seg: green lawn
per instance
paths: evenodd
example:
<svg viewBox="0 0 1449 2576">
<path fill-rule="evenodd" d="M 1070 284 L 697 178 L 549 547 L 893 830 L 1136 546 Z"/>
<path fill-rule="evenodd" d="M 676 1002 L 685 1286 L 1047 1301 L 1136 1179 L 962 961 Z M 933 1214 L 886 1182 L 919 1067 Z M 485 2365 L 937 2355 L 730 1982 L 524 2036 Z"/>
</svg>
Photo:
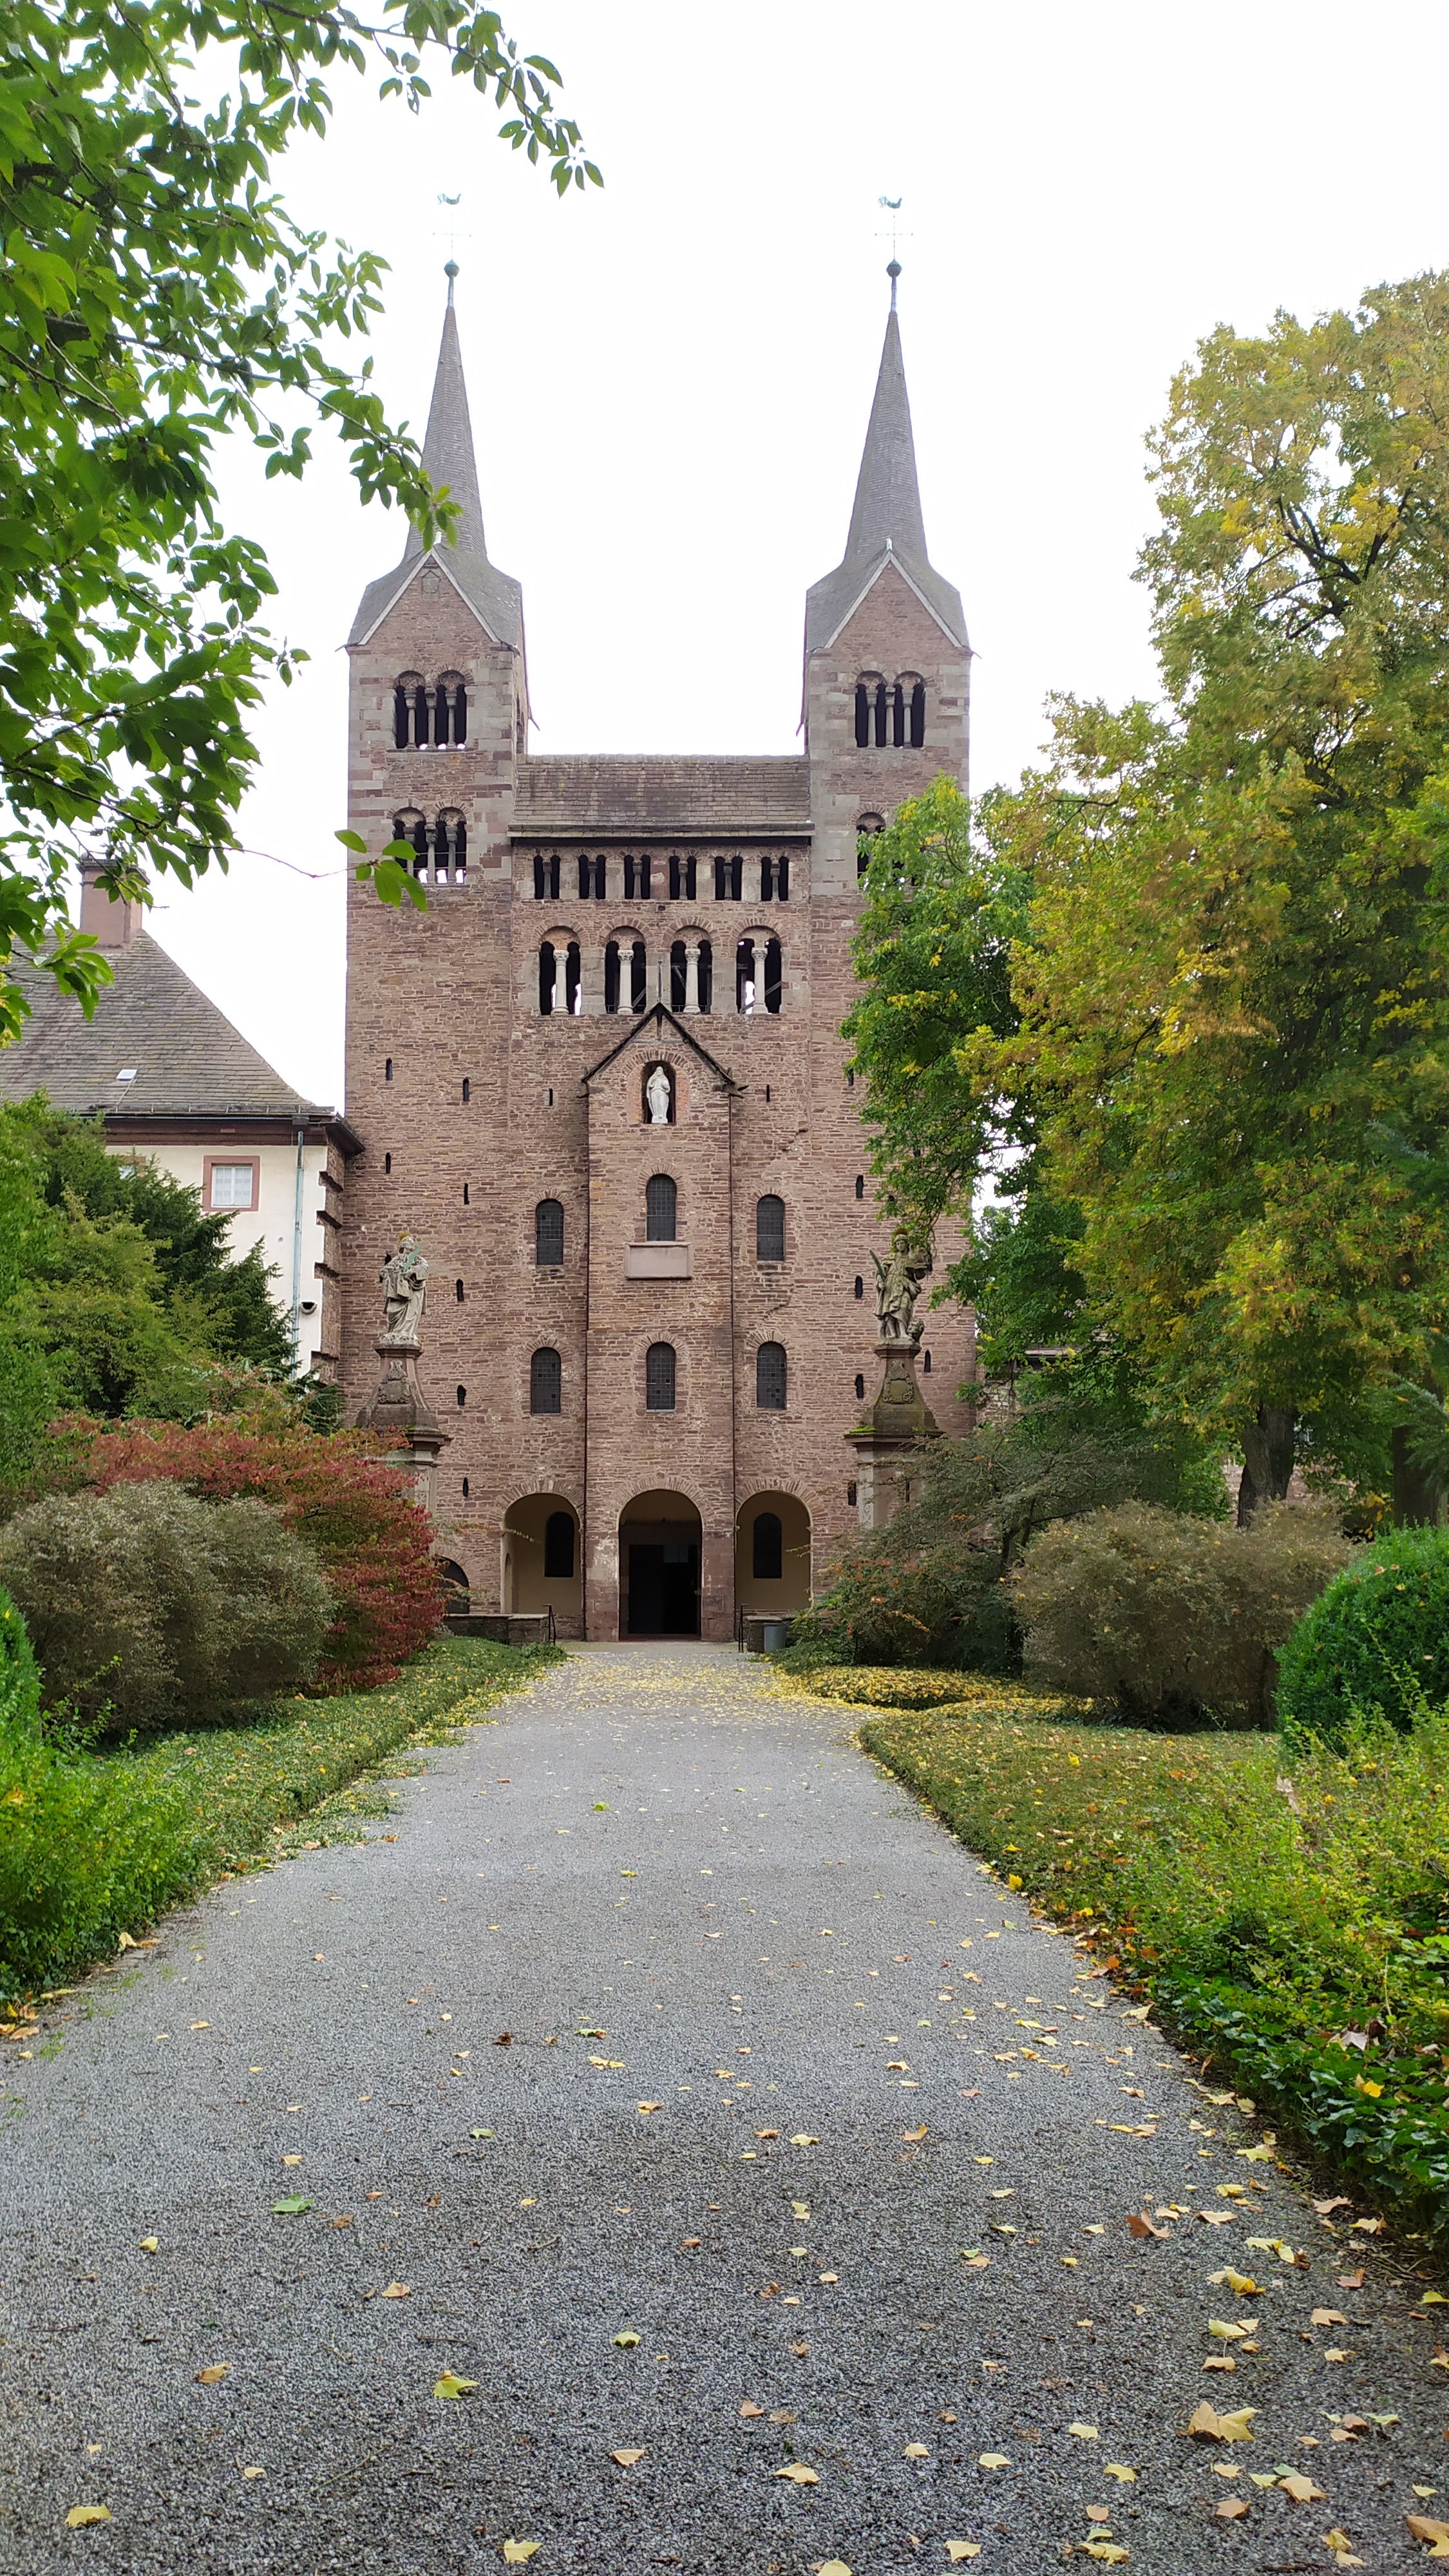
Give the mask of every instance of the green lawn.
<svg viewBox="0 0 1449 2576">
<path fill-rule="evenodd" d="M 474 1721 L 559 1654 L 557 1648 L 513 1649 L 484 1640 L 445 1637 L 432 1643 L 393 1684 L 345 1696 L 273 1702 L 235 1722 L 199 1726 L 98 1755 L 66 1755 L 50 1747 L 0 1743 L 0 1999 L 13 2005 L 26 1995 L 71 1978 L 116 1950 L 123 1932 L 136 1938 L 159 1913 L 221 1877 L 296 1842 L 303 1824 L 313 1841 L 359 1831 L 362 1818 L 387 1812 L 388 1796 L 368 1775 L 383 1762 L 396 1774 L 399 1749 Z"/>
<path fill-rule="evenodd" d="M 928 1802 L 959 1836 L 1046 1910 L 1071 1924 L 1125 1981 L 1152 1998 L 1171 2029 L 1220 2078 L 1249 2091 L 1326 2159 L 1431 2235 L 1449 2235 L 1449 1794 L 1449 1711 L 1425 1723 L 1412 1737 L 1362 1736 L 1345 1754 L 1290 1758 L 1276 1735 L 1155 1734 L 1079 1716 L 1014 1684 L 959 1676 L 844 1672 L 795 1678 L 873 1710 L 861 1728 L 864 1746 Z M 953 1705 L 891 1708 L 878 1704 L 894 1689 L 934 1697 L 949 1682 Z"/>
</svg>

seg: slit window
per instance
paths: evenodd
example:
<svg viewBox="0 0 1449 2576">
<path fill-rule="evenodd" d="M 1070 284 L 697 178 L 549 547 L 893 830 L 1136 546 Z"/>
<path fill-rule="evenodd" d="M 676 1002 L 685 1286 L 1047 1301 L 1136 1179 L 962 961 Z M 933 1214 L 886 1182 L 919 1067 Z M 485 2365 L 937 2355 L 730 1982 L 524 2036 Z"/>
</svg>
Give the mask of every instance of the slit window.
<svg viewBox="0 0 1449 2576">
<path fill-rule="evenodd" d="M 469 1105 L 471 1097 L 471 1087 L 470 1078 L 463 1077 L 461 1087 L 462 1105 Z"/>
<path fill-rule="evenodd" d="M 677 1238 L 677 1186 L 673 1178 L 666 1174 L 654 1174 L 646 1185 L 646 1240 L 650 1242 L 674 1242 Z"/>
<path fill-rule="evenodd" d="M 742 900 L 743 886 L 743 856 L 737 854 L 731 857 L 717 855 L 714 861 L 715 899 L 737 901 Z"/>
<path fill-rule="evenodd" d="M 561 862 L 557 853 L 551 855 L 535 854 L 533 862 L 534 896 L 537 900 L 558 900 L 560 891 Z"/>
<path fill-rule="evenodd" d="M 464 1409 L 467 1401 L 467 1391 L 465 1385 L 459 1384 L 456 1388 L 456 1401 L 458 1409 Z"/>
<path fill-rule="evenodd" d="M 670 899 L 695 901 L 697 892 L 697 856 L 672 854 L 668 861 Z"/>
<path fill-rule="evenodd" d="M 779 1515 L 771 1511 L 757 1513 L 752 1532 L 752 1578 L 759 1581 L 779 1581 L 783 1574 L 783 1526 Z"/>
<path fill-rule="evenodd" d="M 535 1262 L 537 1267 L 560 1267 L 564 1260 L 565 1232 L 563 1204 L 555 1198 L 546 1198 L 538 1203 L 535 1212 Z"/>
<path fill-rule="evenodd" d="M 653 1411 L 668 1411 L 676 1409 L 676 1384 L 677 1374 L 676 1353 L 674 1347 L 666 1342 L 657 1342 L 649 1346 L 646 1356 L 646 1409 Z"/>
<path fill-rule="evenodd" d="M 553 942 L 546 941 L 540 944 L 538 964 L 539 1010 L 541 1015 L 550 1015 L 554 1012 L 557 975 L 557 959 Z"/>
<path fill-rule="evenodd" d="M 459 1278 L 455 1282 L 455 1297 L 457 1303 L 462 1304 L 465 1300 L 465 1287 L 463 1279 Z"/>
<path fill-rule="evenodd" d="M 392 1168 L 392 1156 L 390 1151 L 386 1151 L 384 1157 L 384 1171 L 386 1175 L 390 1175 Z"/>
<path fill-rule="evenodd" d="M 561 1411 L 561 1358 L 557 1348 L 541 1347 L 532 1353 L 530 1367 L 530 1412 L 534 1415 L 559 1415 Z"/>
<path fill-rule="evenodd" d="M 713 990 L 713 968 L 712 945 L 708 939 L 699 942 L 697 974 L 698 1007 L 701 1014 L 709 1014 L 712 1008 Z"/>
<path fill-rule="evenodd" d="M 753 1014 L 757 1001 L 755 941 L 750 937 L 745 937 L 736 944 L 736 1010 L 743 1015 Z"/>
<path fill-rule="evenodd" d="M 918 679 L 913 683 L 910 693 L 909 724 L 909 745 L 914 749 L 923 748 L 925 740 L 926 694 L 924 682 Z"/>
<path fill-rule="evenodd" d="M 575 1525 L 572 1513 L 565 1511 L 550 1513 L 545 1523 L 544 1544 L 544 1580 L 571 1580 L 575 1572 Z"/>
<path fill-rule="evenodd" d="M 855 743 L 858 748 L 868 747 L 871 739 L 871 690 L 865 679 L 857 683 L 855 694 Z"/>
<path fill-rule="evenodd" d="M 864 1299 L 864 1281 L 862 1276 L 857 1273 L 854 1283 L 854 1295 L 857 1302 Z"/>
<path fill-rule="evenodd" d="M 565 1005 L 568 1015 L 580 1015 L 582 1011 L 582 981 L 580 944 L 576 941 L 570 941 L 567 946 L 565 958 Z"/>
<path fill-rule="evenodd" d="M 772 936 L 765 944 L 764 958 L 763 995 L 765 1008 L 768 1014 L 778 1015 L 781 1009 L 783 989 L 783 970 L 781 942 Z"/>
<path fill-rule="evenodd" d="M 607 864 L 604 856 L 581 854 L 578 861 L 579 894 L 582 899 L 604 899 L 607 891 Z"/>
<path fill-rule="evenodd" d="M 434 737 L 439 745 L 448 744 L 461 745 L 466 741 L 468 712 L 466 683 L 460 674 L 450 672 L 440 675 L 434 697 Z"/>
<path fill-rule="evenodd" d="M 626 854 L 623 862 L 625 899 L 650 899 L 651 883 L 651 854 Z"/>
<path fill-rule="evenodd" d="M 687 992 L 687 950 L 684 940 L 675 940 L 670 947 L 670 990 L 671 1008 L 676 1012 L 683 1012 L 686 1006 Z"/>
<path fill-rule="evenodd" d="M 760 860 L 760 896 L 762 901 L 788 900 L 790 863 L 788 854 L 773 855 L 765 854 Z"/>
<path fill-rule="evenodd" d="M 645 943 L 637 939 L 632 945 L 630 961 L 630 990 L 631 1010 L 636 1013 L 643 1013 L 647 1006 L 647 965 Z"/>
<path fill-rule="evenodd" d="M 854 1382 L 854 1390 L 857 1401 L 863 1401 L 865 1393 L 865 1380 L 862 1373 L 857 1373 Z"/>
<path fill-rule="evenodd" d="M 617 1014 L 620 1007 L 620 950 L 618 942 L 612 940 L 606 943 L 604 954 L 604 1009 L 607 1014 Z"/>
<path fill-rule="evenodd" d="M 756 1403 L 759 1410 L 786 1411 L 788 1374 L 786 1353 L 783 1345 L 769 1340 L 758 1347 L 756 1362 Z"/>
<path fill-rule="evenodd" d="M 785 1259 L 785 1203 L 779 1195 L 769 1194 L 758 1199 L 756 1213 L 756 1257 L 759 1262 L 782 1263 Z"/>
<path fill-rule="evenodd" d="M 389 1056 L 385 1061 L 384 1078 L 385 1082 L 391 1083 L 394 1077 L 393 1059 Z"/>
</svg>

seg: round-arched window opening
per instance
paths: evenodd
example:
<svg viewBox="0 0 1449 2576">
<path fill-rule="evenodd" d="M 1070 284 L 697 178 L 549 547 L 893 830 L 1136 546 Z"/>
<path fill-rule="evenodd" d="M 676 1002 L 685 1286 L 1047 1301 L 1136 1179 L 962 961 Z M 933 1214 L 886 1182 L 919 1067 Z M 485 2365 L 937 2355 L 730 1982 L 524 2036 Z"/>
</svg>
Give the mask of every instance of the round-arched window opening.
<svg viewBox="0 0 1449 2576">
<path fill-rule="evenodd" d="M 575 1570 L 575 1524 L 572 1512 L 558 1511 L 550 1514 L 546 1520 L 544 1534 L 544 1576 L 546 1580 L 572 1580 Z"/>
<path fill-rule="evenodd" d="M 752 1533 L 752 1577 L 756 1580 L 779 1581 L 783 1575 L 783 1526 L 780 1516 L 771 1510 L 756 1514 Z"/>
<path fill-rule="evenodd" d="M 646 1408 L 651 1411 L 667 1411 L 676 1409 L 677 1362 L 675 1348 L 664 1341 L 649 1346 L 646 1356 Z"/>
<path fill-rule="evenodd" d="M 668 1174 L 654 1174 L 646 1184 L 646 1242 L 674 1242 L 677 1238 L 677 1184 Z"/>
<path fill-rule="evenodd" d="M 445 1611 L 468 1611 L 470 1596 L 469 1579 L 463 1567 L 454 1560 L 440 1558 L 434 1560 L 443 1594 Z"/>
<path fill-rule="evenodd" d="M 787 1359 L 784 1347 L 774 1341 L 762 1343 L 758 1348 L 756 1366 L 756 1404 L 759 1409 L 785 1412 L 787 1405 Z"/>
<path fill-rule="evenodd" d="M 664 1063 L 657 1062 L 645 1068 L 642 1079 L 641 1106 L 645 1124 L 664 1125 L 675 1123 L 676 1087 L 672 1069 Z"/>
<path fill-rule="evenodd" d="M 857 1373 L 854 1382 L 855 1394 L 857 1401 L 863 1401 L 865 1394 L 865 1380 L 862 1373 Z"/>
<path fill-rule="evenodd" d="M 540 1200 L 535 1209 L 535 1263 L 537 1267 L 559 1267 L 564 1262 L 564 1210 L 561 1202 L 553 1198 Z"/>
</svg>

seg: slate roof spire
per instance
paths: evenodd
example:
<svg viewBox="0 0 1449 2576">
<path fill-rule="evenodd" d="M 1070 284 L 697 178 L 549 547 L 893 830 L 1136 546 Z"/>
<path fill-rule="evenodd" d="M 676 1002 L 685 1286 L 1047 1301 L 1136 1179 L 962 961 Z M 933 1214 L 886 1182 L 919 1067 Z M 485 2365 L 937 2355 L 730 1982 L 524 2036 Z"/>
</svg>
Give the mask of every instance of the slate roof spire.
<svg viewBox="0 0 1449 2576">
<path fill-rule="evenodd" d="M 965 648 L 967 637 L 960 595 L 930 565 L 924 528 L 896 302 L 899 262 L 890 263 L 891 300 L 877 381 L 858 476 L 845 553 L 841 565 L 807 593 L 807 654 L 830 641 L 889 556 L 893 554 L 955 641 Z"/>
<path fill-rule="evenodd" d="M 446 264 L 447 300 L 423 451 L 423 461 L 434 486 L 446 488 L 459 509 L 452 542 L 442 540 L 426 554 L 448 572 L 495 639 L 522 651 L 523 631 L 521 585 L 493 565 L 488 557 L 471 421 L 454 300 L 457 265 L 451 260 Z M 402 560 L 394 572 L 367 586 L 348 643 L 363 643 L 422 562 L 426 551 L 416 527 L 409 530 Z"/>
</svg>

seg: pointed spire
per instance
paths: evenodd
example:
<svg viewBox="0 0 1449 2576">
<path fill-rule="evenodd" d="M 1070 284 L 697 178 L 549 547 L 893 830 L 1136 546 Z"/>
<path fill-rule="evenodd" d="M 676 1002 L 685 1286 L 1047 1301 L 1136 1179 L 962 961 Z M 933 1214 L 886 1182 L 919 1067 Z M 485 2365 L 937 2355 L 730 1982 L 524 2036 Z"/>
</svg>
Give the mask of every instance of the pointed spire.
<svg viewBox="0 0 1449 2576">
<path fill-rule="evenodd" d="M 468 402 L 454 302 L 454 282 L 459 272 L 455 262 L 447 262 L 448 295 L 423 454 L 425 467 L 435 487 L 447 487 L 451 497 L 460 507 L 454 551 L 488 560 Z M 410 533 L 404 560 L 411 560 L 424 550 L 415 528 Z"/>
<path fill-rule="evenodd" d="M 457 265 L 450 259 L 445 269 L 449 289 L 422 459 L 434 486 L 446 489 L 459 510 L 452 542 L 442 540 L 428 552 L 470 604 L 492 638 L 523 651 L 522 597 L 519 583 L 491 563 L 487 551 L 470 416 L 454 300 Z M 351 630 L 349 645 L 363 644 L 418 570 L 425 551 L 416 527 L 409 529 L 402 560 L 394 572 L 368 584 Z"/>
<path fill-rule="evenodd" d="M 955 641 L 965 648 L 967 640 L 960 595 L 930 565 L 924 528 L 896 302 L 900 264 L 893 258 L 887 268 L 892 293 L 878 375 L 860 466 L 845 553 L 840 565 L 807 593 L 807 655 L 831 641 L 887 558 L 895 557 Z"/>
<path fill-rule="evenodd" d="M 873 403 L 860 468 L 844 560 L 870 559 L 888 546 L 902 555 L 928 561 L 895 295 L 899 265 L 892 261 L 892 299 Z"/>
</svg>

